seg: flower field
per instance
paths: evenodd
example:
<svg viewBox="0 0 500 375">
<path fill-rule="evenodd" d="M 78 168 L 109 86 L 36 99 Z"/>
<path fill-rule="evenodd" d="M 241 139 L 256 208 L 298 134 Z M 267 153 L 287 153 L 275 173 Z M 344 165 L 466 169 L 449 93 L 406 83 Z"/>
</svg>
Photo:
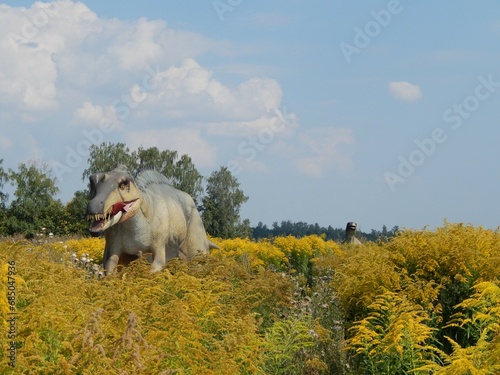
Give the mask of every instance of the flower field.
<svg viewBox="0 0 500 375">
<path fill-rule="evenodd" d="M 0 241 L 0 374 L 297 374 L 459 374 L 500 374 L 500 232 L 462 224 L 445 223 L 442 227 L 432 230 L 404 230 L 389 242 L 346 245 L 324 240 L 321 236 L 282 237 L 256 242 L 246 239 L 214 240 L 221 248 L 189 262 L 171 261 L 163 272 L 151 274 L 146 260 L 138 260 L 115 275 L 103 277 L 100 268 L 105 240 L 98 238 L 61 239 L 39 244 L 20 239 L 7 238 Z"/>
</svg>

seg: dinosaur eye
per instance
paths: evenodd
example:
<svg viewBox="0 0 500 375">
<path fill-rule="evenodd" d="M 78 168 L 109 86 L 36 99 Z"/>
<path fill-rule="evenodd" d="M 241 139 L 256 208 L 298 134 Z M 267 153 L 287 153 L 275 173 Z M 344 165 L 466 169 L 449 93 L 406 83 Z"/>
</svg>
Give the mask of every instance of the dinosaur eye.
<svg viewBox="0 0 500 375">
<path fill-rule="evenodd" d="M 119 187 L 120 190 L 124 190 L 128 188 L 128 181 L 124 181 L 120 182 L 118 187 Z"/>
</svg>

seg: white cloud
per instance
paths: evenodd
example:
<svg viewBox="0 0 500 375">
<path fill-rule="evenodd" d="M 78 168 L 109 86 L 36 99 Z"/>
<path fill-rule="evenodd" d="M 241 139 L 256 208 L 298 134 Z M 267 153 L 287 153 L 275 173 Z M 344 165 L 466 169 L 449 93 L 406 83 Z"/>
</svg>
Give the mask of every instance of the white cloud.
<svg viewBox="0 0 500 375">
<path fill-rule="evenodd" d="M 163 71 L 159 72 L 155 75 L 157 87 L 148 94 L 148 104 L 152 110 L 159 111 L 172 118 L 202 119 L 207 122 L 214 119 L 220 122 L 229 121 L 252 121 L 256 120 L 265 114 L 278 108 L 281 104 L 282 92 L 277 80 L 266 78 L 252 78 L 245 81 L 236 87 L 230 87 L 215 79 L 211 71 L 201 66 L 193 59 L 184 59 L 179 65 L 170 67 Z"/>
<path fill-rule="evenodd" d="M 114 129 L 118 129 L 122 127 L 121 123 L 117 117 L 114 107 L 110 106 L 106 106 L 94 105 L 90 101 L 86 101 L 75 111 L 73 119 L 73 124 L 82 125 L 85 127 L 94 127 L 99 126 L 106 122 L 106 124 L 111 123 L 113 126 L 106 126 Z"/>
<path fill-rule="evenodd" d="M 346 128 L 328 128 L 317 128 L 310 131 L 299 134 L 299 140 L 302 150 L 302 155 L 296 156 L 294 162 L 296 167 L 300 172 L 313 177 L 319 177 L 323 175 L 325 171 L 332 168 L 343 169 L 351 167 L 352 161 L 348 153 L 343 149 L 343 145 L 355 144 L 355 140 L 351 130 Z"/>
<path fill-rule="evenodd" d="M 49 3 L 36 2 L 30 9 L 0 5 L 0 99 L 1 105 L 14 109 L 20 108 L 33 111 L 57 110 L 63 102 L 94 89 L 120 90 L 131 85 L 134 80 L 141 79 L 148 65 L 161 65 L 166 66 L 178 63 L 184 58 L 195 57 L 211 49 L 222 49 L 224 44 L 191 32 L 170 29 L 164 21 L 149 21 L 145 19 L 134 21 L 123 21 L 115 19 L 101 19 L 84 4 L 70 1 L 56 1 Z"/>
<path fill-rule="evenodd" d="M 390 82 L 388 85 L 390 93 L 397 99 L 402 101 L 409 102 L 415 102 L 422 98 L 422 94 L 419 86 L 412 84 L 408 82 L 403 81 L 401 82 Z"/>
<path fill-rule="evenodd" d="M 0 95 L 3 103 L 14 109 L 20 108 L 34 111 L 47 110 L 54 110 L 58 108 L 57 88 L 58 72 L 56 57 L 68 50 L 72 37 L 86 33 L 82 31 L 82 22 L 86 23 L 94 21 L 97 17 L 81 3 L 73 3 L 69 1 L 59 1 L 51 3 L 44 3 L 38 2 L 28 9 L 11 7 L 4 5 L 0 8 L 0 53 L 2 57 L 0 61 Z"/>
<path fill-rule="evenodd" d="M 213 40 L 196 33 L 171 29 L 165 21 L 101 19 L 84 4 L 70 1 L 57 1 L 50 3 L 36 3 L 29 9 L 0 5 L 0 112 L 4 118 L 21 119 L 23 125 L 46 127 L 49 120 L 52 134 L 69 125 L 96 130 L 104 121 L 113 123 L 115 132 L 102 134 L 103 141 L 124 142 L 133 150 L 140 146 L 174 150 L 191 156 L 197 166 L 212 168 L 227 161 L 216 159 L 224 155 L 240 160 L 243 168 L 258 171 L 266 170 L 272 158 L 262 157 L 251 159 L 237 147 L 245 141 L 250 146 L 255 138 L 267 156 L 284 158 L 285 162 L 293 163 L 302 173 L 320 175 L 329 168 L 349 165 L 350 159 L 341 147 L 353 142 L 352 134 L 346 129 L 322 129 L 299 133 L 299 118 L 293 113 L 287 113 L 282 104 L 283 93 L 279 82 L 244 66 L 244 79 L 239 83 L 229 84 L 215 76 L 212 70 L 200 64 L 195 58 L 209 51 L 219 53 L 230 50 L 227 42 Z M 31 140 L 30 156 L 50 155 L 62 163 L 67 159 L 67 148 L 78 149 L 74 130 L 65 130 L 58 133 L 68 136 L 58 144 L 44 132 Z M 0 137 L 0 148 L 7 148 L 21 136 L 8 134 L 10 139 Z M 259 22 L 275 23 L 281 20 L 260 17 Z"/>
<path fill-rule="evenodd" d="M 273 137 L 278 136 L 291 136 L 293 132 L 298 126 L 298 119 L 296 115 L 292 113 L 290 114 L 279 109 L 274 109 L 267 112 L 260 112 L 260 117 L 246 121 L 224 121 L 212 123 L 208 123 L 206 127 L 209 134 L 218 136 L 242 138 L 254 136 L 267 136 L 271 132 Z"/>
<path fill-rule="evenodd" d="M 2 58 L 0 62 L 0 96 L 3 106 L 13 109 L 39 110 L 57 109 L 56 88 L 57 70 L 48 52 L 42 49 L 29 47 L 23 48 L 16 52 L 7 47 L 7 51 L 0 51 Z"/>
</svg>

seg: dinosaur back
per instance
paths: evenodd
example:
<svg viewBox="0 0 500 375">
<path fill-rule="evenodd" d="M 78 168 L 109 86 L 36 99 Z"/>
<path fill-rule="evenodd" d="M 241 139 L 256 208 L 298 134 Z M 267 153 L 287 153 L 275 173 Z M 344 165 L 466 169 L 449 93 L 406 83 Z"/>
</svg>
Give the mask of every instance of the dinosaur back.
<svg viewBox="0 0 500 375">
<path fill-rule="evenodd" d="M 165 176 L 154 170 L 144 170 L 137 175 L 135 180 L 137 185 L 150 205 L 151 210 L 155 210 L 155 201 L 161 199 L 172 203 L 176 202 L 183 211 L 187 214 L 193 209 L 194 203 L 191 197 L 186 193 L 173 187 Z"/>
<path fill-rule="evenodd" d="M 173 188 L 172 187 L 169 181 L 164 175 L 160 173 L 155 170 L 145 170 L 137 174 L 135 180 L 137 185 L 140 190 L 144 193 L 146 193 L 152 189 L 155 190 L 160 189 L 164 189 L 167 187 Z"/>
</svg>

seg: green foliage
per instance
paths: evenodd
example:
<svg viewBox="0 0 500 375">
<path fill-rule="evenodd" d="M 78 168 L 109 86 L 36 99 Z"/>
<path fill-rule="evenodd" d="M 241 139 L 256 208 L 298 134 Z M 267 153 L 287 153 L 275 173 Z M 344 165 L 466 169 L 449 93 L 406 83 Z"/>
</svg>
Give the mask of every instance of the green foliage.
<svg viewBox="0 0 500 375">
<path fill-rule="evenodd" d="M 276 322 L 267 332 L 265 352 L 266 361 L 265 372 L 267 374 L 283 375 L 288 374 L 325 374 L 328 368 L 326 364 L 318 358 L 317 354 L 312 349 L 320 342 L 325 339 L 319 335 L 324 334 L 323 330 L 319 325 L 320 333 L 315 330 L 315 325 L 307 315 L 299 317 L 289 317 L 281 321 Z"/>
<path fill-rule="evenodd" d="M 469 301 L 475 290 L 472 285 L 479 282 L 494 282 L 500 278 L 500 232 L 468 225 L 447 223 L 434 231 L 424 230 L 403 230 L 389 242 L 369 243 L 357 246 L 342 245 L 342 253 L 330 253 L 313 259 L 312 263 L 317 271 L 331 270 L 331 285 L 341 311 L 350 345 L 347 351 L 348 356 L 355 354 L 357 350 L 361 350 L 354 362 L 375 373 L 389 367 L 393 371 L 421 371 L 425 373 L 455 373 L 450 368 L 457 369 L 458 356 L 471 358 L 475 356 L 483 363 L 498 363 L 498 349 L 492 350 L 500 340 L 492 330 L 486 336 L 477 319 L 476 324 L 462 324 L 468 320 L 460 321 L 456 306 L 465 314 L 463 302 Z M 424 344 L 434 346 L 435 351 L 425 351 L 430 355 L 421 363 L 406 361 L 403 348 L 403 357 L 396 359 L 385 352 L 373 363 L 367 362 L 369 350 L 374 355 L 387 348 L 397 348 L 397 341 L 388 328 L 381 330 L 386 324 L 375 323 L 381 313 L 396 310 L 392 315 L 396 317 L 403 314 L 398 308 L 406 305 L 415 308 L 423 319 L 415 323 L 408 332 L 414 334 L 426 325 L 432 334 Z M 388 305 L 386 292 L 400 301 L 392 306 Z M 391 367 L 397 363 L 414 363 L 400 369 Z M 423 344 L 416 341 L 411 341 L 414 349 Z M 491 310 L 487 315 L 496 321 L 495 313 Z M 385 298 L 386 306 L 380 302 L 380 298 Z M 490 301 L 497 301 L 490 293 Z M 423 364 L 432 359 L 434 364 Z M 469 310 L 467 319 L 473 319 Z M 394 318 L 394 322 L 403 320 Z"/>
<path fill-rule="evenodd" d="M 8 198 L 8 194 L 4 193 L 2 190 L 4 186 L 9 180 L 9 175 L 4 169 L 2 165 L 3 163 L 3 159 L 0 159 L 0 209 L 5 209 Z"/>
<path fill-rule="evenodd" d="M 173 174 L 171 176 L 173 186 L 180 190 L 184 191 L 191 195 L 196 203 L 201 201 L 203 190 L 202 184 L 203 178 L 201 174 L 196 169 L 190 157 L 184 154 L 175 163 Z"/>
<path fill-rule="evenodd" d="M 468 346 L 464 347 L 448 336 L 453 349 L 451 354 L 445 358 L 445 366 L 433 366 L 435 373 L 439 375 L 472 374 L 498 374 L 500 370 L 500 288 L 495 282 L 479 282 L 473 286 L 474 293 L 471 297 L 463 301 L 455 307 L 458 312 L 454 314 L 449 325 L 459 328 L 467 339 Z"/>
<path fill-rule="evenodd" d="M 172 186 L 186 192 L 191 195 L 196 202 L 200 200 L 203 192 L 202 183 L 203 179 L 201 175 L 196 169 L 191 158 L 187 155 L 182 155 L 179 159 L 177 151 L 165 150 L 161 151 L 156 147 L 146 148 L 140 147 L 135 151 L 130 151 L 128 147 L 122 143 L 102 143 L 100 146 L 92 145 L 89 150 L 89 166 L 83 173 L 83 181 L 89 178 L 93 173 L 109 171 L 113 169 L 119 164 L 124 164 L 133 175 L 144 169 L 154 169 L 166 176 L 171 182 Z"/>
<path fill-rule="evenodd" d="M 9 170 L 9 179 L 11 184 L 15 186 L 14 198 L 9 207 L 7 212 L 8 218 L 6 223 L 9 234 L 22 233 L 28 236 L 33 236 L 40 231 L 42 227 L 46 227 L 48 231 L 57 232 L 59 222 L 62 218 L 63 206 L 61 202 L 54 199 L 54 195 L 59 191 L 56 185 L 55 179 L 50 176 L 48 166 L 44 164 L 38 165 L 33 162 L 27 164 L 21 163 L 18 168 L 19 171 Z"/>
<path fill-rule="evenodd" d="M 101 145 L 92 145 L 89 149 L 88 168 L 85 169 L 82 176 L 82 180 L 86 181 L 92 174 L 100 172 L 106 172 L 112 170 L 119 164 L 125 165 L 130 172 L 134 173 L 137 169 L 137 160 L 134 154 L 132 155 L 128 147 L 122 143 L 118 143 L 114 144 L 110 142 L 106 143 L 101 143 Z"/>
<path fill-rule="evenodd" d="M 428 374 L 428 370 L 417 370 L 422 366 L 435 363 L 441 353 L 432 345 L 433 337 L 433 329 L 428 326 L 429 318 L 421 306 L 414 304 L 407 300 L 405 296 L 389 291 L 387 291 L 375 298 L 374 302 L 369 306 L 367 316 L 357 322 L 349 329 L 351 336 L 347 343 L 347 349 L 355 352 L 363 370 L 368 374 L 379 375 L 420 374 Z"/>
<path fill-rule="evenodd" d="M 88 222 L 85 218 L 86 207 L 88 203 L 88 191 L 76 191 L 71 201 L 67 203 L 64 209 L 63 219 L 60 225 L 60 229 L 59 233 L 63 235 L 87 235 L 89 226 Z"/>
<path fill-rule="evenodd" d="M 202 182 L 203 178 L 194 165 L 191 158 L 187 155 L 182 155 L 179 159 L 177 151 L 165 150 L 161 151 L 157 148 L 153 147 L 146 149 L 140 147 L 137 151 L 131 154 L 137 159 L 138 168 L 137 171 L 148 168 L 156 170 L 166 176 L 171 182 L 172 186 L 178 189 L 186 192 L 192 196 L 195 202 L 199 202 L 203 191 Z"/>
<path fill-rule="evenodd" d="M 449 325 L 457 326 L 466 332 L 467 339 L 473 344 L 482 338 L 486 338 L 497 332 L 500 327 L 500 288 L 495 282 L 479 282 L 473 286 L 474 293 L 471 298 L 466 299 L 456 306 L 455 309 L 461 311 L 454 314 Z"/>
<path fill-rule="evenodd" d="M 427 286 L 426 294 L 433 300 L 425 302 L 429 308 L 432 304 L 433 320 L 439 330 L 439 339 L 447 352 L 452 350 L 444 336 L 454 337 L 462 345 L 467 345 L 469 338 L 461 337 L 461 333 L 453 326 L 446 325 L 454 313 L 454 307 L 462 301 L 470 297 L 473 285 L 478 281 L 487 281 L 494 280 L 500 277 L 500 232 L 469 225 L 447 223 L 434 231 L 423 230 L 417 231 L 404 231 L 385 246 L 395 257 L 395 266 L 403 278 L 403 283 L 410 286 L 414 284 Z M 415 300 L 423 298 L 422 294 L 412 296 Z M 417 287 L 412 290 L 418 291 Z"/>
<path fill-rule="evenodd" d="M 223 238 L 234 238 L 240 236 L 238 229 L 240 226 L 240 209 L 242 204 L 246 202 L 248 198 L 239 187 L 237 180 L 226 167 L 222 167 L 217 171 L 212 173 L 208 179 L 206 189 L 207 194 L 202 200 L 202 206 L 201 211 L 203 222 L 208 233 L 213 236 Z"/>
<path fill-rule="evenodd" d="M 252 228 L 252 232 L 251 237 L 257 240 L 265 238 L 269 238 L 281 236 L 288 236 L 301 237 L 313 235 L 324 235 L 326 240 L 333 240 L 339 242 L 346 240 L 346 232 L 345 227 L 339 228 L 333 228 L 331 225 L 327 227 L 321 226 L 317 223 L 313 224 L 309 224 L 301 221 L 297 222 L 286 220 L 278 224 L 278 222 L 273 223 L 271 229 L 261 222 L 258 223 L 256 227 Z M 386 241 L 395 236 L 399 229 L 396 225 L 390 232 L 384 225 L 382 231 L 377 231 L 372 229 L 370 233 L 359 231 L 356 232 L 356 237 L 361 240 L 361 242 L 371 241 L 375 242 L 380 241 Z"/>
</svg>

